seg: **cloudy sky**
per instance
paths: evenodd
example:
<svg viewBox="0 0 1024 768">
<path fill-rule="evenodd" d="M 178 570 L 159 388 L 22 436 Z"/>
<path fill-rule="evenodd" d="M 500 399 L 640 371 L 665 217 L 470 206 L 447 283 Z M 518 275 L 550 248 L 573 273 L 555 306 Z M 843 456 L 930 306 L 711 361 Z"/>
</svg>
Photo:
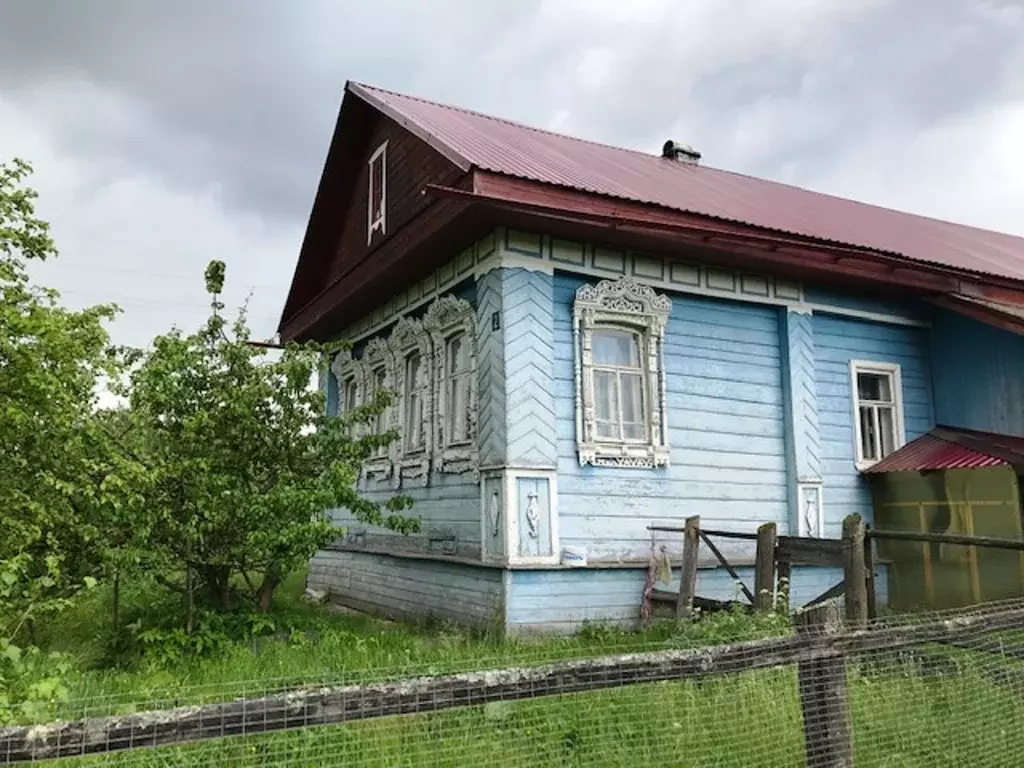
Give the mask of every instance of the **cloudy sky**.
<svg viewBox="0 0 1024 768">
<path fill-rule="evenodd" d="M 38 273 L 74 306 L 113 300 L 125 309 L 113 330 L 119 343 L 141 344 L 173 324 L 194 327 L 206 313 L 201 270 L 211 257 L 228 262 L 229 302 L 251 297 L 251 318 L 257 336 L 272 335 L 286 293 L 346 78 L 403 91 L 590 138 L 656 153 L 669 136 L 700 148 L 706 163 L 885 205 L 1024 235 L 1024 0 L 489 0 L 90 0 L 0 0 L 0 159 L 22 156 L 35 164 L 40 213 L 51 221 L 62 257 Z"/>
</svg>

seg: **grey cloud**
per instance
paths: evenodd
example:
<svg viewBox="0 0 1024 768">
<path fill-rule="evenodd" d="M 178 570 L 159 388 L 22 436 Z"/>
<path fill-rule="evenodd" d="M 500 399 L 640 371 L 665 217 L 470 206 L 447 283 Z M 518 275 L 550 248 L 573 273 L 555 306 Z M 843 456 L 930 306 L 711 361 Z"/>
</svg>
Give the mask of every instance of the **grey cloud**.
<svg viewBox="0 0 1024 768">
<path fill-rule="evenodd" d="M 0 88 L 11 99 L 34 106 L 48 98 L 56 140 L 71 153 L 90 155 L 117 155 L 182 187 L 222 186 L 228 201 L 273 217 L 304 218 L 311 201 L 345 79 L 362 79 L 393 88 L 414 90 L 441 68 L 467 72 L 473 52 L 463 42 L 476 39 L 483 47 L 510 26 L 512 6 L 492 11 L 485 4 L 376 2 L 366 4 L 319 2 L 294 3 L 242 0 L 163 2 L 152 0 L 109 0 L 102 4 L 35 0 L 5 4 L 0 12 Z M 52 103 L 54 91 L 79 82 L 120 95 L 120 106 L 130 117 L 132 130 L 110 131 L 111 112 L 70 110 L 65 102 Z M 516 14 L 530 11 L 530 3 L 515 5 Z"/>
</svg>

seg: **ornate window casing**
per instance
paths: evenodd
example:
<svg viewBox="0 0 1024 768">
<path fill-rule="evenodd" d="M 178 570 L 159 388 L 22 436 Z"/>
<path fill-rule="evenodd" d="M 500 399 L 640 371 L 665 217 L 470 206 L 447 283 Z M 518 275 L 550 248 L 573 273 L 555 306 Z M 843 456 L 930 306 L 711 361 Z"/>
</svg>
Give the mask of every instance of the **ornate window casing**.
<svg viewBox="0 0 1024 768">
<path fill-rule="evenodd" d="M 420 321 L 402 317 L 397 323 L 389 339 L 395 374 L 396 415 L 400 433 L 396 454 L 393 484 L 399 488 L 407 478 L 418 479 L 424 484 L 428 483 L 433 447 L 433 357 L 430 337 Z"/>
<path fill-rule="evenodd" d="M 423 320 L 423 326 L 430 335 L 433 349 L 434 380 L 436 384 L 434 392 L 434 467 L 437 472 L 460 473 L 477 469 L 478 451 L 476 443 L 478 410 L 477 403 L 477 361 L 475 331 L 475 311 L 469 303 L 454 296 L 446 295 L 436 300 L 429 308 Z"/>
<path fill-rule="evenodd" d="M 338 416 L 347 415 L 362 403 L 363 380 L 364 378 L 361 363 L 352 356 L 351 351 L 342 351 L 337 354 L 331 364 L 331 371 L 338 385 Z"/>
<path fill-rule="evenodd" d="M 578 458 L 581 465 L 624 467 L 666 467 L 670 460 L 670 447 L 668 443 L 664 339 L 665 329 L 671 310 L 671 299 L 624 276 L 581 287 L 576 292 L 573 310 L 576 427 Z"/>
<path fill-rule="evenodd" d="M 363 374 L 363 384 L 364 402 L 370 403 L 379 389 L 395 391 L 394 360 L 390 345 L 383 338 L 377 337 L 370 340 L 365 349 L 360 361 Z M 394 456 L 396 452 L 396 445 L 393 441 L 390 445 L 380 447 L 371 457 L 364 462 L 363 473 L 366 480 L 385 479 L 391 476 Z M 383 434 L 395 427 L 396 408 L 394 403 L 374 418 L 370 428 L 374 434 Z"/>
</svg>

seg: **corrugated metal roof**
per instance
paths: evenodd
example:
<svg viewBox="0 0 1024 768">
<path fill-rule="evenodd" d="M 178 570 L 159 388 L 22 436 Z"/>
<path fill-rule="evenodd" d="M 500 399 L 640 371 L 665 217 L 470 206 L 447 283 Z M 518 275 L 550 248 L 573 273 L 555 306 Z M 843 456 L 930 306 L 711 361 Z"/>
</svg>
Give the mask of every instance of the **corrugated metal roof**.
<svg viewBox="0 0 1024 768">
<path fill-rule="evenodd" d="M 367 86 L 350 84 L 348 89 L 377 107 L 460 165 L 627 200 L 631 200 L 813 238 L 894 253 L 926 263 L 1024 280 L 1024 238 L 1003 234 L 878 207 L 736 173 L 573 138 L 466 110 Z"/>
<path fill-rule="evenodd" d="M 864 471 L 868 474 L 908 471 L 920 471 L 1013 466 L 1024 464 L 1024 439 L 1009 436 L 966 430 L 939 427 L 910 442 Z"/>
</svg>

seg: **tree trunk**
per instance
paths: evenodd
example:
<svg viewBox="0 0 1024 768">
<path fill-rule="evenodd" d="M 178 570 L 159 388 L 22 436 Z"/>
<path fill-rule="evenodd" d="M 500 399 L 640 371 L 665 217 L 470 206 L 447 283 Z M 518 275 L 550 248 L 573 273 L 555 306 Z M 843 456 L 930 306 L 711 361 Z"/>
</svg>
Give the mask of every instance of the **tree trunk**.
<svg viewBox="0 0 1024 768">
<path fill-rule="evenodd" d="M 113 578 L 112 611 L 112 624 L 115 635 L 119 634 L 120 626 L 120 583 L 119 572 L 115 570 Z"/>
<path fill-rule="evenodd" d="M 274 572 L 268 572 L 265 576 L 259 588 L 257 596 L 258 602 L 258 608 L 261 613 L 267 613 L 270 609 L 272 601 L 273 592 L 279 584 L 279 580 Z"/>
</svg>

